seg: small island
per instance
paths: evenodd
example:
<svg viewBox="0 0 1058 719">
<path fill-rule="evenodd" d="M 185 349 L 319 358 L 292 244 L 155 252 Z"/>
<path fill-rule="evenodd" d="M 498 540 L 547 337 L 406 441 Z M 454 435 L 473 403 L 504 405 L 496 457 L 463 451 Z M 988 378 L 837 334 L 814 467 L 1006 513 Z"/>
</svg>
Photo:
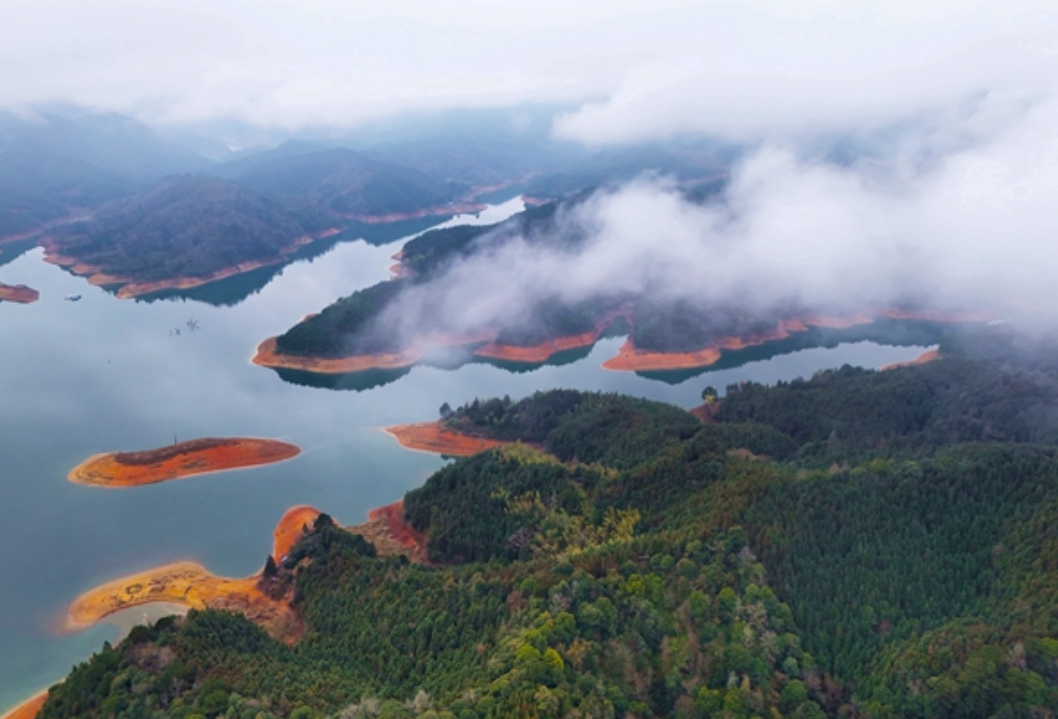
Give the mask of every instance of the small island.
<svg viewBox="0 0 1058 719">
<path fill-rule="evenodd" d="M 96 487 L 119 488 L 139 486 L 208 473 L 269 464 L 292 458 L 301 452 L 296 445 L 276 440 L 253 438 L 203 438 L 179 443 L 155 449 L 133 452 L 121 452 L 95 455 L 71 470 L 67 478 L 72 482 Z"/>
<path fill-rule="evenodd" d="M 27 304 L 35 302 L 39 299 L 39 292 L 23 284 L 15 285 L 7 285 L 0 282 L 0 301 L 13 302 L 23 304 Z"/>
</svg>

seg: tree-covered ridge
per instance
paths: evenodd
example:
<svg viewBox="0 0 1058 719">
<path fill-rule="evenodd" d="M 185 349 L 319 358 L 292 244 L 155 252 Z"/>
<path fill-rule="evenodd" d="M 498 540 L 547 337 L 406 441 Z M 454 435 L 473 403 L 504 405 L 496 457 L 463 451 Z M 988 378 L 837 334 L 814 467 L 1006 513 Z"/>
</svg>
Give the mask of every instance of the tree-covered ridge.
<svg viewBox="0 0 1058 719">
<path fill-rule="evenodd" d="M 475 402 L 444 415 L 451 428 L 520 442 L 452 462 L 405 497 L 406 519 L 427 536 L 430 565 L 413 565 L 398 557 L 376 558 L 367 544 L 326 524 L 307 537 L 276 576 L 294 583 L 297 606 L 307 625 L 304 641 L 292 649 L 275 643 L 241 618 L 210 612 L 136 631 L 123 644 L 82 665 L 50 697 L 44 716 L 190 717 L 297 716 L 388 717 L 1046 717 L 1058 703 L 1058 549 L 1051 535 L 1058 516 L 1058 446 L 1044 436 L 1003 432 L 1001 423 L 1053 411 L 1053 362 L 1016 349 L 999 334 L 986 332 L 982 338 L 950 342 L 937 363 L 882 372 L 839 370 L 780 387 L 730 387 L 708 425 L 676 407 L 627 397 L 565 390 Z M 986 434 L 966 417 L 995 426 Z"/>
<path fill-rule="evenodd" d="M 101 269 L 104 273 L 146 281 L 183 277 L 200 277 L 250 261 L 278 261 L 299 237 L 327 228 L 327 218 L 306 207 L 282 204 L 229 182 L 206 176 L 174 176 L 140 194 L 110 203 L 102 208 L 89 220 L 69 226 L 53 237 L 58 252 Z"/>
<path fill-rule="evenodd" d="M 253 157 L 222 170 L 224 174 L 248 189 L 272 195 L 292 197 L 323 210 L 344 214 L 365 215 L 385 215 L 407 213 L 443 206 L 455 200 L 468 190 L 467 186 L 439 180 L 418 170 L 384 162 L 346 148 L 335 148 L 301 152 L 278 153 L 258 159 Z"/>
<path fill-rule="evenodd" d="M 528 209 L 496 225 L 455 227 L 429 231 L 405 243 L 400 258 L 405 274 L 399 292 L 376 285 L 337 300 L 318 315 L 306 319 L 279 338 L 277 350 L 290 355 L 333 357 L 358 353 L 353 347 L 382 346 L 389 352 L 397 352 L 432 332 L 445 333 L 448 319 L 438 310 L 433 317 L 430 309 L 446 306 L 443 295 L 449 287 L 442 278 L 459 263 L 494 252 L 513 241 L 523 242 L 538 251 L 572 252 L 588 238 L 589 232 L 572 220 L 577 206 L 592 195 L 584 191 L 558 202 Z M 477 328 L 493 332 L 496 343 L 517 347 L 532 347 L 560 337 L 572 337 L 600 331 L 618 317 L 633 318 L 630 336 L 639 349 L 676 353 L 703 349 L 724 338 L 774 333 L 783 317 L 778 311 L 749 310 L 737 305 L 714 306 L 633 295 L 616 288 L 613 293 L 572 302 L 544 292 L 533 300 L 529 308 L 502 319 L 499 327 Z M 383 313 L 388 313 L 388 320 L 405 319 L 405 330 L 397 334 L 378 321 Z M 329 354 L 320 354 L 320 347 L 329 347 Z M 373 334 L 390 335 L 386 338 L 375 338 Z M 414 293 L 414 301 L 402 303 Z"/>
</svg>

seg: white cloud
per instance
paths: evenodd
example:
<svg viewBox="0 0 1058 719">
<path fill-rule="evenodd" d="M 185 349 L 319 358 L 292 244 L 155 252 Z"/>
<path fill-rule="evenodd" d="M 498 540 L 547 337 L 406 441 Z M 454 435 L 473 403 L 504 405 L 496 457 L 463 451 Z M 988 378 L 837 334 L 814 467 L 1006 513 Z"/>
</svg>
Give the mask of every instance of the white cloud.
<svg viewBox="0 0 1058 719">
<path fill-rule="evenodd" d="M 560 133 L 587 141 L 621 141 L 701 129 L 738 138 L 797 134 L 892 120 L 942 107 L 973 93 L 1015 90 L 1031 93 L 1052 87 L 1057 11 L 1042 2 L 849 3 L 813 0 L 809 2 L 711 2 L 616 0 L 604 3 L 585 0 L 454 0 L 446 3 L 406 0 L 375 3 L 338 1 L 162 0 L 7 0 L 0 30 L 0 106 L 63 99 L 165 121 L 230 117 L 284 127 L 353 123 L 405 110 L 502 105 L 525 101 L 608 97 L 563 120 Z"/>
<path fill-rule="evenodd" d="M 541 298 L 558 297 L 571 302 L 623 292 L 636 296 L 683 301 L 704 307 L 733 301 L 751 308 L 806 306 L 822 312 L 881 307 L 912 300 L 936 309 L 967 309 L 1055 317 L 1053 306 L 1058 285 L 1058 247 L 1053 209 L 1058 201 L 1058 102 L 1051 100 L 1014 112 L 1000 112 L 983 102 L 972 115 L 952 119 L 946 130 L 934 125 L 927 134 L 908 136 L 890 160 L 837 165 L 805 156 L 789 145 L 770 145 L 754 153 L 736 167 L 729 188 L 717 202 L 704 205 L 688 202 L 667 182 L 649 177 L 599 194 L 559 218 L 558 232 L 581 232 L 589 239 L 574 249 L 546 250 L 530 238 L 482 245 L 493 246 L 412 293 L 381 325 L 411 335 L 438 329 L 453 331 L 517 324 Z"/>
</svg>

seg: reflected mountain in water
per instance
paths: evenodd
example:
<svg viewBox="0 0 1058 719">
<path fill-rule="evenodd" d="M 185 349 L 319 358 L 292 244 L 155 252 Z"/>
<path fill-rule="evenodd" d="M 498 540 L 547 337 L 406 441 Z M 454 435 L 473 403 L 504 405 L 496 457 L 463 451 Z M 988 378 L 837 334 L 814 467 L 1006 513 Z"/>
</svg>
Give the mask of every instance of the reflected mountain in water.
<svg viewBox="0 0 1058 719">
<path fill-rule="evenodd" d="M 786 338 L 738 350 L 723 350 L 719 360 L 708 366 L 683 370 L 630 373 L 643 378 L 671 385 L 679 385 L 694 378 L 740 367 L 811 349 L 833 349 L 843 344 L 869 343 L 891 347 L 928 347 L 940 344 L 958 325 L 920 320 L 898 320 L 879 318 L 873 324 L 856 326 L 845 329 L 811 328 Z M 473 352 L 479 345 L 456 347 L 434 348 L 415 365 L 393 370 L 373 369 L 355 373 L 329 374 L 272 368 L 281 379 L 291 384 L 344 391 L 365 391 L 395 382 L 420 365 L 450 371 L 472 364 L 489 365 L 513 374 L 528 374 L 545 367 L 559 367 L 574 364 L 587 358 L 595 348 L 594 344 L 587 346 L 558 352 L 543 362 L 520 362 L 475 356 Z M 628 326 L 621 320 L 604 333 L 598 340 L 627 336 Z"/>
</svg>

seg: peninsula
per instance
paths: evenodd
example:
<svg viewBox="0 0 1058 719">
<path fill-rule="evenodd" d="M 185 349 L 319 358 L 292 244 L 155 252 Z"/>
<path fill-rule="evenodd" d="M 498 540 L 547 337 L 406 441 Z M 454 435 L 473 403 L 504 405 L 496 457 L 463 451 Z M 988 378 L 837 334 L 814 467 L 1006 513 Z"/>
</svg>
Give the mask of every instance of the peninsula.
<svg viewBox="0 0 1058 719">
<path fill-rule="evenodd" d="M 135 452 L 122 452 L 94 455 L 70 471 L 67 478 L 72 482 L 96 487 L 119 488 L 139 486 L 213 472 L 270 464 L 292 458 L 300 453 L 298 446 L 277 440 L 253 438 L 207 438 L 187 441 L 159 448 Z"/>
<path fill-rule="evenodd" d="M 505 444 L 499 440 L 472 436 L 455 431 L 445 425 L 443 421 L 435 421 L 386 427 L 384 431 L 395 438 L 403 447 L 413 450 L 462 457 L 468 456 Z"/>
</svg>

